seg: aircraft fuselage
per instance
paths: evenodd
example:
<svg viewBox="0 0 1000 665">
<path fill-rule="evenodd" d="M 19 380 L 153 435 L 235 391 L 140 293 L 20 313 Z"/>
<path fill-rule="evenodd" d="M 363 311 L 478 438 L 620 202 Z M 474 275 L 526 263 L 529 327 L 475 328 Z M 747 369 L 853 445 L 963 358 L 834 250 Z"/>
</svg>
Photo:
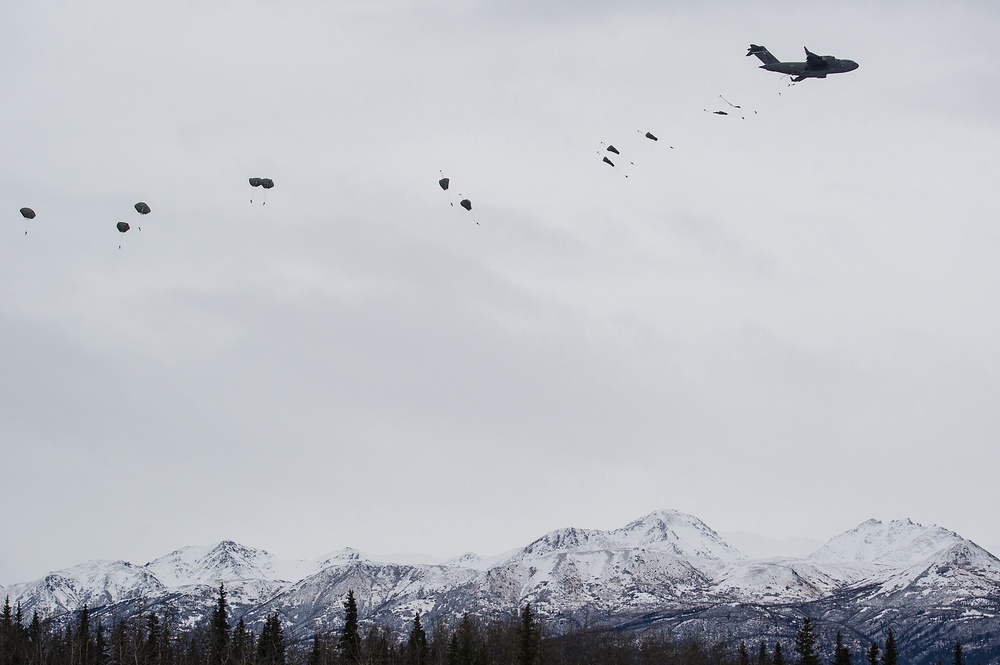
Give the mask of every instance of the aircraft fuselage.
<svg viewBox="0 0 1000 665">
<path fill-rule="evenodd" d="M 852 71 L 858 68 L 858 64 L 851 60 L 833 58 L 828 55 L 824 60 L 826 66 L 814 66 L 807 62 L 780 62 L 761 65 L 760 68 L 770 71 L 797 76 L 822 78 L 831 73 L 844 73 Z"/>
<path fill-rule="evenodd" d="M 837 58 L 833 56 L 820 56 L 804 48 L 808 60 L 801 62 L 781 62 L 770 53 L 765 47 L 751 44 L 746 56 L 755 56 L 763 63 L 760 68 L 793 76 L 793 81 L 800 81 L 806 78 L 825 78 L 828 74 L 849 72 L 858 68 L 858 64 L 851 60 Z"/>
</svg>

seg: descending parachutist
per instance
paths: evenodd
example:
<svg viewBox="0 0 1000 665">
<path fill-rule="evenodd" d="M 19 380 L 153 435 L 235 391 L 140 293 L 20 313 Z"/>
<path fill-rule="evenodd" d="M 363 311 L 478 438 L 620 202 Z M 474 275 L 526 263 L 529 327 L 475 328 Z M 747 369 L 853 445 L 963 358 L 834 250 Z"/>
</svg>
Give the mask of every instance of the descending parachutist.
<svg viewBox="0 0 1000 665">
<path fill-rule="evenodd" d="M 727 100 L 720 94 L 719 97 L 731 107 L 734 108 L 740 109 L 741 107 L 742 106 L 733 104 Z"/>
<path fill-rule="evenodd" d="M 450 194 L 448 192 L 450 182 L 449 178 L 443 176 L 443 171 L 439 170 L 439 174 L 442 176 L 438 183 L 442 190 L 445 191 L 446 195 L 448 198 L 450 206 L 454 207 L 454 203 L 452 202 Z"/>
<path fill-rule="evenodd" d="M 463 198 L 460 202 L 460 206 L 464 208 L 468 211 L 473 214 L 473 218 L 476 222 L 477 226 L 479 224 L 478 220 L 475 220 L 475 216 L 472 212 L 472 205 L 471 200 L 467 199 L 468 198 Z M 461 194 L 458 195 L 461 196 Z"/>
</svg>

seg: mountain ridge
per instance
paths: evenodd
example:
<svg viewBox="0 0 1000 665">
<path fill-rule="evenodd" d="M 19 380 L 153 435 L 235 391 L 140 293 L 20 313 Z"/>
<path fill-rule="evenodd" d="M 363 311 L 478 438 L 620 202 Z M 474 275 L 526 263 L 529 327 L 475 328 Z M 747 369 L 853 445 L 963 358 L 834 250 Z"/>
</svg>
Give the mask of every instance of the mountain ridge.
<svg viewBox="0 0 1000 665">
<path fill-rule="evenodd" d="M 353 588 L 364 621 L 400 627 L 418 610 L 430 621 L 453 621 L 464 613 L 510 614 L 529 601 L 542 616 L 556 619 L 562 626 L 585 625 L 683 631 L 696 625 L 719 634 L 757 639 L 753 631 L 770 632 L 769 639 L 792 631 L 797 617 L 810 614 L 853 635 L 876 635 L 888 618 L 903 627 L 950 616 L 966 643 L 1000 631 L 1000 559 L 949 529 L 917 524 L 908 519 L 883 522 L 872 519 L 834 537 L 807 556 L 749 558 L 696 517 L 672 510 L 658 510 L 614 530 L 570 528 L 552 530 L 523 547 L 489 557 L 469 553 L 440 562 L 396 561 L 346 548 L 309 560 L 285 560 L 227 539 L 213 545 L 182 547 L 140 566 L 124 561 L 92 561 L 51 573 L 37 580 L 0 587 L 27 614 L 36 611 L 48 618 L 70 616 L 86 604 L 95 615 L 120 618 L 150 611 L 171 611 L 182 628 L 205 620 L 219 585 L 225 583 L 232 611 L 255 627 L 274 611 L 284 619 L 293 640 L 338 627 L 343 596 Z M 953 637 L 939 628 L 919 630 L 924 641 L 907 652 L 915 656 L 941 646 L 932 641 Z"/>
</svg>

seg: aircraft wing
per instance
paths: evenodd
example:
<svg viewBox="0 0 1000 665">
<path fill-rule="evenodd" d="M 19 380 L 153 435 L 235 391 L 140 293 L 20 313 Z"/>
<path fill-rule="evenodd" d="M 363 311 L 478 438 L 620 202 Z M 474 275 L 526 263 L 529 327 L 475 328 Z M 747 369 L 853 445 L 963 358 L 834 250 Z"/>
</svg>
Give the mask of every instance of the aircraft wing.
<svg viewBox="0 0 1000 665">
<path fill-rule="evenodd" d="M 829 66 L 829 64 L 823 57 L 809 51 L 808 48 L 805 48 L 807 66 L 811 69 L 821 69 Z"/>
</svg>

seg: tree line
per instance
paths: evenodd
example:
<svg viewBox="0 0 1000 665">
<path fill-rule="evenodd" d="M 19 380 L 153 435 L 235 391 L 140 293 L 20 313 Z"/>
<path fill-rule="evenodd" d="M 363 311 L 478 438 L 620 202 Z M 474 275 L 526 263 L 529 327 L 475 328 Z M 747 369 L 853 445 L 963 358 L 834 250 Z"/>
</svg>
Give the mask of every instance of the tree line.
<svg viewBox="0 0 1000 665">
<path fill-rule="evenodd" d="M 890 628 L 882 645 L 873 642 L 863 654 L 853 654 L 838 631 L 832 652 L 823 654 L 812 620 L 805 617 L 790 644 L 760 642 L 753 646 L 694 638 L 679 638 L 656 632 L 638 634 L 608 629 L 581 629 L 550 633 L 528 603 L 516 615 L 484 619 L 467 613 L 452 626 L 439 622 L 430 631 L 424 627 L 419 610 L 402 632 L 374 624 L 363 629 L 352 590 L 343 602 L 344 624 L 339 632 L 318 633 L 305 643 L 290 645 L 278 613 L 268 615 L 259 634 L 249 629 L 241 616 L 232 626 L 225 587 L 221 584 L 209 619 L 193 629 L 182 630 L 168 618 L 152 613 L 107 624 L 93 620 L 86 606 L 65 624 L 42 620 L 36 611 L 27 622 L 19 604 L 12 608 L 8 597 L 0 613 L 0 665 L 900 665 L 895 634 Z M 961 645 L 956 643 L 950 659 L 951 665 L 966 665 Z"/>
</svg>

